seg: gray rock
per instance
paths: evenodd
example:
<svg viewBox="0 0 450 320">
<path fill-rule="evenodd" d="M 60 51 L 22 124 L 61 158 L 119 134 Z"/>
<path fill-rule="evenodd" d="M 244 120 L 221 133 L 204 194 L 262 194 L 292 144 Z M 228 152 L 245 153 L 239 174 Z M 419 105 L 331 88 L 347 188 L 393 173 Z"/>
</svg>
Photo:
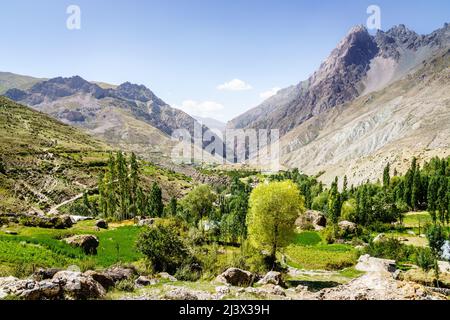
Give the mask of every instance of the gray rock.
<svg viewBox="0 0 450 320">
<path fill-rule="evenodd" d="M 79 272 L 65 271 L 59 271 L 53 278 L 53 282 L 59 283 L 63 290 L 64 296 L 69 299 L 83 300 L 90 299 L 95 299 L 102 298 L 106 293 L 106 292 L 102 285 L 89 276 L 87 276 Z"/>
<path fill-rule="evenodd" d="M 99 241 L 97 237 L 93 235 L 77 235 L 64 239 L 64 241 L 70 245 L 76 247 L 80 247 L 87 254 L 96 254 L 97 252 L 97 248 L 99 244 Z"/>
<path fill-rule="evenodd" d="M 171 275 L 166 272 L 161 272 L 160 274 L 159 272 L 157 276 L 162 279 L 168 280 L 172 282 L 176 282 L 178 280 L 173 276 Z"/>
<path fill-rule="evenodd" d="M 352 222 L 343 220 L 345 221 L 343 221 L 339 222 L 338 225 L 341 230 L 352 233 L 356 231 L 356 224 Z"/>
<path fill-rule="evenodd" d="M 170 300 L 199 300 L 197 296 L 192 292 L 189 290 L 185 288 L 174 288 L 168 292 L 164 295 L 163 299 Z"/>
<path fill-rule="evenodd" d="M 149 278 L 145 276 L 140 276 L 135 280 L 135 284 L 138 286 L 148 286 L 157 284 L 159 281 L 158 279 L 150 278 Z"/>
<path fill-rule="evenodd" d="M 216 278 L 216 281 L 224 284 L 229 284 L 233 286 L 237 286 L 248 287 L 252 285 L 255 278 L 255 277 L 251 272 L 236 268 L 229 268 L 224 272 Z"/>
<path fill-rule="evenodd" d="M 83 275 L 87 277 L 90 277 L 99 283 L 107 290 L 114 286 L 115 282 L 112 276 L 107 273 L 89 270 L 90 271 L 86 271 Z"/>
<path fill-rule="evenodd" d="M 256 283 L 262 285 L 264 285 L 271 284 L 281 286 L 285 286 L 285 285 L 282 278 L 282 274 L 279 272 L 274 271 L 270 271 L 260 280 Z"/>
<path fill-rule="evenodd" d="M 156 219 L 150 218 L 148 219 L 140 219 L 137 224 L 139 226 L 152 226 L 154 224 L 155 220 Z"/>
<path fill-rule="evenodd" d="M 374 243 L 382 242 L 386 240 L 386 237 L 384 233 L 382 233 L 378 234 L 373 240 L 373 244 Z"/>
</svg>

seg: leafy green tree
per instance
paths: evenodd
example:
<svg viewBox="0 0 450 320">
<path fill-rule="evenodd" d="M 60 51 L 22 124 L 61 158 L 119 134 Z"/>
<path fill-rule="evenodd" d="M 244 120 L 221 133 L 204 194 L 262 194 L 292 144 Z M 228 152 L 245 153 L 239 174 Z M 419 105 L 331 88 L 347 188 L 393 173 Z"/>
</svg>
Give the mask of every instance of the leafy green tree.
<svg viewBox="0 0 450 320">
<path fill-rule="evenodd" d="M 182 240 L 172 228 L 160 225 L 152 227 L 146 227 L 138 236 L 137 243 L 136 241 L 137 250 L 145 256 L 152 265 L 155 272 L 167 272 L 173 274 L 175 273 L 177 269 L 187 262 L 190 257 L 189 250 Z"/>
<path fill-rule="evenodd" d="M 194 224 L 192 225 L 197 225 L 199 221 L 205 218 L 209 217 L 213 209 L 216 196 L 208 185 L 200 185 L 195 188 L 179 202 L 182 209 L 184 217 L 188 222 Z"/>
<path fill-rule="evenodd" d="M 275 264 L 277 250 L 289 244 L 294 234 L 295 230 L 294 224 L 299 215 L 304 212 L 304 199 L 300 194 L 297 186 L 292 181 L 283 181 L 281 182 L 273 182 L 266 184 L 261 184 L 253 190 L 250 196 L 250 209 L 247 218 L 249 240 L 254 247 L 261 250 L 267 250 L 269 253 L 269 262 L 274 268 Z"/>
<path fill-rule="evenodd" d="M 356 199 L 352 198 L 343 203 L 342 205 L 341 214 L 342 219 L 353 222 L 357 222 L 357 215 L 356 217 L 357 210 L 357 206 Z"/>
<path fill-rule="evenodd" d="M 110 154 L 108 164 L 108 171 L 106 177 L 106 193 L 107 211 L 106 216 L 111 217 L 115 216 L 117 207 L 116 196 L 115 192 L 116 192 L 117 177 L 116 172 L 115 157 L 111 152 Z"/>
<path fill-rule="evenodd" d="M 150 216 L 155 217 L 162 217 L 163 213 L 164 207 L 162 200 L 162 191 L 158 184 L 154 182 L 151 189 L 148 201 L 148 209 Z"/>
<path fill-rule="evenodd" d="M 174 217 L 177 215 L 177 211 L 178 205 L 177 199 L 175 197 L 171 197 L 170 202 L 169 200 L 168 208 L 167 212 L 169 216 Z"/>
<path fill-rule="evenodd" d="M 130 179 L 129 200 L 130 206 L 129 211 L 131 217 L 133 217 L 137 215 L 138 208 L 139 206 L 137 202 L 137 194 L 140 183 L 139 172 L 139 167 L 136 156 L 133 152 L 130 157 Z"/>
<path fill-rule="evenodd" d="M 337 176 L 335 180 L 332 184 L 329 195 L 328 202 L 328 215 L 330 219 L 330 220 L 333 224 L 337 224 L 338 223 L 341 211 L 341 199 L 340 194 L 338 190 L 338 180 Z"/>
</svg>

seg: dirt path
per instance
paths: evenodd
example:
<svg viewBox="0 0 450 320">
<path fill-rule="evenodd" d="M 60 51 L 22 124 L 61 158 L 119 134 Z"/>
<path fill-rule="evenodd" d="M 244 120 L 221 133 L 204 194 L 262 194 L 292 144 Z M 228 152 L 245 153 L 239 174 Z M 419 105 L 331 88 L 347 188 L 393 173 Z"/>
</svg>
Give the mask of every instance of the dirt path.
<svg viewBox="0 0 450 320">
<path fill-rule="evenodd" d="M 81 198 L 82 198 L 84 193 L 82 193 L 77 195 L 72 198 L 62 202 L 59 204 L 54 206 L 49 210 L 48 214 L 52 215 L 56 215 L 59 213 L 58 209 L 63 206 L 73 202 Z"/>
</svg>

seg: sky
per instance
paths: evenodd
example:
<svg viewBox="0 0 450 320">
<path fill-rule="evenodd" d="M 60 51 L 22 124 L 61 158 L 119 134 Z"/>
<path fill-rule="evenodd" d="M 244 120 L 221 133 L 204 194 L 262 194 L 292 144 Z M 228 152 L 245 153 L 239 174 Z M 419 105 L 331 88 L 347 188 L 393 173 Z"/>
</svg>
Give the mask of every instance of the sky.
<svg viewBox="0 0 450 320">
<path fill-rule="evenodd" d="M 369 16 L 366 9 L 371 5 L 378 5 L 381 11 L 381 29 L 386 30 L 394 25 L 403 24 L 421 34 L 430 33 L 450 20 L 450 0 L 395 0 L 214 0 L 17 0 L 11 1 L 1 0 L 0 23 L 2 42 L 0 53 L 0 70 L 21 74 L 47 78 L 78 75 L 88 80 L 119 84 L 127 81 L 145 85 L 166 102 L 191 114 L 226 121 L 257 105 L 279 89 L 295 84 L 308 78 L 354 25 L 365 24 Z M 70 4 L 80 7 L 80 29 L 69 29 L 66 24 L 73 12 L 66 13 Z"/>
</svg>

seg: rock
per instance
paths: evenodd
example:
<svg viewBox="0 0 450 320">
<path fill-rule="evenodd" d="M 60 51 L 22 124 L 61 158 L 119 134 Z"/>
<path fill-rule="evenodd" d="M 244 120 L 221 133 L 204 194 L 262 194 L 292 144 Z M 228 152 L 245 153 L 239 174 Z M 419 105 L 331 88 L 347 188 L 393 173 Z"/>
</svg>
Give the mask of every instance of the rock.
<svg viewBox="0 0 450 320">
<path fill-rule="evenodd" d="M 398 269 L 398 270 L 395 271 L 392 275 L 393 279 L 398 280 L 402 277 L 401 276 L 402 271 Z"/>
<path fill-rule="evenodd" d="M 374 243 L 382 242 L 386 240 L 386 237 L 384 233 L 382 233 L 378 234 L 373 240 L 373 244 Z"/>
<path fill-rule="evenodd" d="M 393 273 L 396 271 L 395 260 L 384 259 L 371 257 L 370 255 L 366 254 L 367 255 L 362 255 L 359 259 L 357 264 L 355 267 L 356 270 L 367 272 L 386 272 Z"/>
<path fill-rule="evenodd" d="M 87 276 L 79 272 L 65 271 L 59 271 L 53 278 L 53 282 L 59 283 L 63 290 L 63 292 L 66 298 L 80 300 L 93 299 L 102 298 L 106 293 L 106 292 L 102 285 L 89 276 Z"/>
<path fill-rule="evenodd" d="M 117 266 L 110 268 L 103 272 L 113 279 L 114 283 L 124 280 L 128 280 L 130 279 L 137 274 L 135 270 L 130 268 L 126 268 Z"/>
<path fill-rule="evenodd" d="M 135 284 L 138 286 L 148 286 L 157 284 L 159 281 L 158 279 L 150 278 L 149 278 L 145 276 L 140 276 L 135 280 Z"/>
<path fill-rule="evenodd" d="M 108 229 L 108 223 L 104 220 L 103 219 L 96 221 L 96 222 L 95 226 L 101 229 Z"/>
<path fill-rule="evenodd" d="M 283 288 L 280 286 L 279 285 L 267 284 L 260 288 L 260 290 L 262 290 L 268 293 L 269 294 L 279 296 L 286 296 L 286 294 Z"/>
<path fill-rule="evenodd" d="M 215 290 L 218 294 L 225 295 L 230 294 L 231 291 L 229 287 L 227 286 L 219 286 L 215 288 Z"/>
<path fill-rule="evenodd" d="M 309 229 L 311 225 L 315 230 L 320 230 L 326 227 L 327 221 L 325 215 L 321 212 L 312 210 L 308 210 L 296 220 L 295 224 L 298 228 L 303 230 L 308 229 Z"/>
<path fill-rule="evenodd" d="M 137 224 L 139 226 L 152 226 L 154 224 L 155 220 L 156 219 L 150 218 L 148 219 L 140 219 Z"/>
<path fill-rule="evenodd" d="M 221 283 L 233 285 L 231 286 L 239 286 L 246 287 L 251 286 L 253 282 L 255 277 L 254 276 L 251 272 L 243 270 L 236 268 L 229 268 L 224 272 L 216 278 L 216 281 Z"/>
<path fill-rule="evenodd" d="M 441 273 L 450 273 L 450 263 L 446 261 L 438 261 L 438 265 Z"/>
<path fill-rule="evenodd" d="M 14 231 L 6 230 L 4 232 L 9 235 L 18 235 L 18 233 Z"/>
<path fill-rule="evenodd" d="M 282 286 L 286 286 L 285 285 L 282 278 L 282 274 L 279 272 L 274 271 L 270 271 L 260 280 L 256 283 L 262 285 L 270 284 Z"/>
<path fill-rule="evenodd" d="M 30 279 L 24 280 L 20 280 L 16 278 L 12 277 L 6 278 L 0 278 L 0 299 L 5 297 L 9 295 L 15 296 L 27 300 L 45 300 L 56 299 L 60 298 L 61 292 L 61 288 L 59 284 L 49 280 L 40 281 L 40 282 Z"/>
<path fill-rule="evenodd" d="M 168 280 L 172 282 L 176 282 L 178 280 L 173 276 L 171 275 L 166 272 L 160 272 L 162 273 L 158 273 L 158 277 L 162 279 Z"/>
<path fill-rule="evenodd" d="M 107 290 L 111 288 L 112 287 L 114 287 L 115 283 L 114 279 L 108 274 L 103 272 L 99 272 L 90 270 L 86 271 L 83 275 L 87 277 L 90 277 L 102 285 L 102 287 L 106 289 Z"/>
<path fill-rule="evenodd" d="M 40 268 L 33 274 L 33 278 L 37 280 L 41 280 L 52 279 L 56 273 L 63 270 L 56 268 L 50 268 L 46 269 Z"/>
<path fill-rule="evenodd" d="M 66 242 L 70 245 L 76 247 L 80 247 L 87 254 L 96 254 L 97 252 L 97 248 L 99 244 L 99 241 L 97 237 L 93 235 L 77 235 L 64 239 L 65 243 Z"/>
<path fill-rule="evenodd" d="M 168 292 L 164 295 L 163 299 L 170 300 L 198 300 L 198 297 L 186 288 L 174 288 Z"/>
<path fill-rule="evenodd" d="M 295 288 L 295 292 L 297 293 L 299 293 L 303 292 L 308 291 L 308 287 L 303 285 L 299 285 Z"/>
<path fill-rule="evenodd" d="M 356 231 L 356 224 L 352 222 L 344 220 L 345 221 L 341 221 L 338 223 L 338 227 L 342 230 L 346 232 L 352 233 Z"/>
</svg>

